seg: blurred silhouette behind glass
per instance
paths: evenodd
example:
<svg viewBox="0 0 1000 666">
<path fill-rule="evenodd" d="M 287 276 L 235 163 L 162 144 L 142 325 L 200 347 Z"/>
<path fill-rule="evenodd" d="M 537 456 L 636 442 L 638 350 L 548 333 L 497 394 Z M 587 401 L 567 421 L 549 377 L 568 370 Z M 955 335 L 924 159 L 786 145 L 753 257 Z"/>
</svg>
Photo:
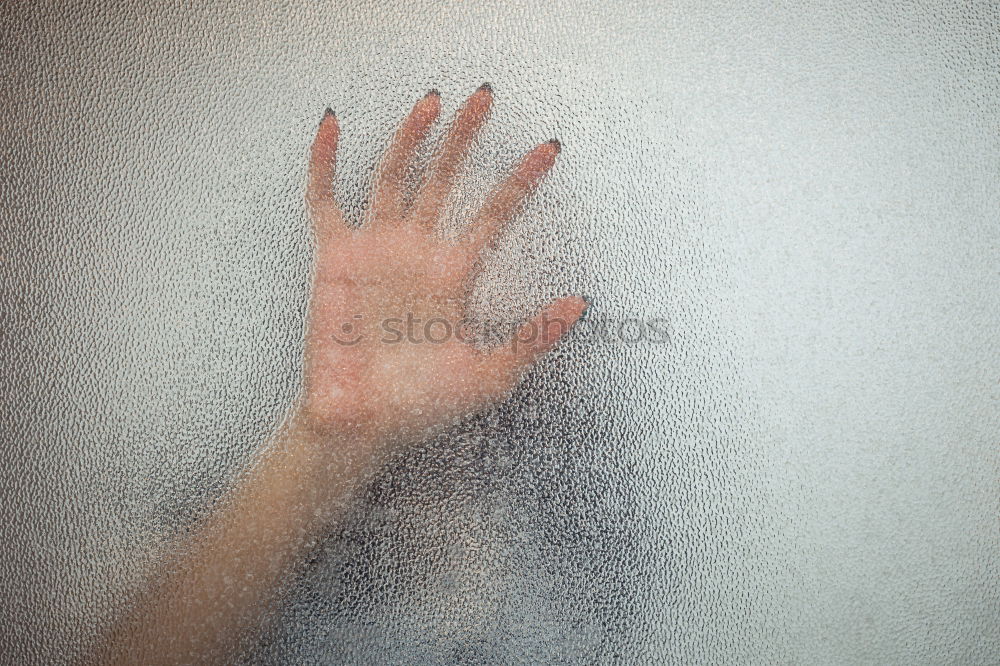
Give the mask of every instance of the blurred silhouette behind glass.
<svg viewBox="0 0 1000 666">
<path fill-rule="evenodd" d="M 493 3 L 193 8 L 120 3 L 10 5 L 0 10 L 5 76 L 0 221 L 0 293 L 3 323 L 0 591 L 0 652 L 12 663 L 68 663 L 81 654 L 273 434 L 298 390 L 313 251 L 303 193 L 303 167 L 321 109 L 331 106 L 342 125 L 336 186 L 347 219 L 360 223 L 379 159 L 412 102 L 436 86 L 446 119 L 484 79 L 494 85 L 494 107 L 447 209 L 446 230 L 454 236 L 521 155 L 552 136 L 563 142 L 557 166 L 489 254 L 470 306 L 485 319 L 515 322 L 560 297 L 580 293 L 594 304 L 587 321 L 665 320 L 669 343 L 602 341 L 574 333 L 526 377 L 510 399 L 406 450 L 383 469 L 330 538 L 316 542 L 270 628 L 244 658 L 249 662 L 868 663 L 993 663 L 997 654 L 998 376 L 1000 145 L 999 14 L 986 3 L 945 9 L 852 2 L 720 7 L 697 4 Z M 442 138 L 442 124 L 419 154 L 425 160 Z"/>
</svg>

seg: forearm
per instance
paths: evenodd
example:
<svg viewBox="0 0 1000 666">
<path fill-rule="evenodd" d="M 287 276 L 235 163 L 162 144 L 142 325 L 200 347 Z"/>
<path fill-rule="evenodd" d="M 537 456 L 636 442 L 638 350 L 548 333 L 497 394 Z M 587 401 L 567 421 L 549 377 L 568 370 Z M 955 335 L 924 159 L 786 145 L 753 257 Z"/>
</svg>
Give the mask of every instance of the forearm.
<svg viewBox="0 0 1000 666">
<path fill-rule="evenodd" d="M 219 503 L 219 508 L 206 520 L 189 543 L 167 562 L 161 579 L 145 593 L 135 612 L 116 629 L 97 660 L 101 663 L 168 663 L 218 661 L 241 646 L 248 633 L 259 626 L 306 552 L 337 517 L 373 463 L 374 443 L 333 433 L 320 433 L 310 428 L 297 416 L 274 437 L 258 462 Z"/>
</svg>

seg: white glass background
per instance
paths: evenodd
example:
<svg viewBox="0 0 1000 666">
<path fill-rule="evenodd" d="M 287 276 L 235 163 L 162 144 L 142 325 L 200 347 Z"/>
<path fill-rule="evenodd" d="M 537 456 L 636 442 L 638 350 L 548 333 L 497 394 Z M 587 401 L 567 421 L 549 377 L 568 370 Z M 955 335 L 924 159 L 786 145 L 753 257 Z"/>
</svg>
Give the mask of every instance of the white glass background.
<svg viewBox="0 0 1000 666">
<path fill-rule="evenodd" d="M 492 83 L 496 101 L 453 207 L 455 222 L 531 146 L 556 136 L 564 148 L 551 175 L 496 249 L 476 296 L 486 312 L 516 318 L 558 295 L 586 294 L 598 319 L 661 318 L 669 323 L 670 343 L 597 344 L 576 333 L 541 363 L 509 401 L 410 450 L 383 471 L 346 521 L 318 550 L 246 663 L 582 663 L 997 664 L 1000 647 L 1000 8 L 995 2 L 445 2 L 135 2 L 6 2 L 0 9 L 0 324 L 0 529 L 0 659 L 11 664 L 72 662 L 271 433 L 296 393 L 312 254 L 303 194 L 307 149 L 325 106 L 337 111 L 342 128 L 337 189 L 350 215 L 359 218 L 376 162 L 399 120 L 428 88 L 441 90 L 446 119 L 482 81 Z"/>
</svg>

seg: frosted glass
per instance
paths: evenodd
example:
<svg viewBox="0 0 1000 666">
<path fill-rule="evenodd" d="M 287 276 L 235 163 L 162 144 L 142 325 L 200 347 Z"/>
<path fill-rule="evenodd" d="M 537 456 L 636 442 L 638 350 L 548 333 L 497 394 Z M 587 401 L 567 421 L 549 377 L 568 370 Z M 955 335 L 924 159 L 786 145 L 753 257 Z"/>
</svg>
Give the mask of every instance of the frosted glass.
<svg viewBox="0 0 1000 666">
<path fill-rule="evenodd" d="M 269 625 L 240 659 L 246 663 L 801 663 L 996 664 L 1000 648 L 1000 391 L 1000 6 L 993 2 L 958 3 L 438 2 L 145 3 L 13 3 L 0 7 L 3 160 L 0 182 L 1 423 L 0 653 L 4 663 L 72 663 L 273 433 L 298 388 L 312 254 L 304 191 L 307 152 L 324 108 L 333 107 L 342 126 L 336 188 L 350 218 L 360 220 L 375 166 L 399 121 L 427 89 L 441 90 L 444 120 L 485 80 L 496 98 L 451 208 L 455 229 L 517 158 L 541 140 L 561 140 L 559 162 L 492 253 L 475 295 L 481 312 L 512 321 L 555 297 L 582 293 L 594 302 L 590 319 L 535 368 L 509 400 L 408 449 L 384 468 L 330 537 L 318 544 Z M 620 328 L 630 319 L 666 321 L 667 340 L 599 339 L 597 322 Z"/>
</svg>

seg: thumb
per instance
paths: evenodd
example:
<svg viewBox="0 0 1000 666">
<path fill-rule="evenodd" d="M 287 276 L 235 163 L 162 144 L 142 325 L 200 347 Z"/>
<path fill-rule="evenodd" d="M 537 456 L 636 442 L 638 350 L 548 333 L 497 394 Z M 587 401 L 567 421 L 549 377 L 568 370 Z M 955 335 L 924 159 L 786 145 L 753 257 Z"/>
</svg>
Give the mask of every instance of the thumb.
<svg viewBox="0 0 1000 666">
<path fill-rule="evenodd" d="M 480 371 L 484 387 L 492 394 L 502 394 L 512 390 L 523 374 L 530 367 L 543 355 L 552 349 L 580 318 L 589 306 L 588 302 L 578 295 L 555 300 L 518 328 L 514 336 L 501 347 L 484 355 Z"/>
</svg>

